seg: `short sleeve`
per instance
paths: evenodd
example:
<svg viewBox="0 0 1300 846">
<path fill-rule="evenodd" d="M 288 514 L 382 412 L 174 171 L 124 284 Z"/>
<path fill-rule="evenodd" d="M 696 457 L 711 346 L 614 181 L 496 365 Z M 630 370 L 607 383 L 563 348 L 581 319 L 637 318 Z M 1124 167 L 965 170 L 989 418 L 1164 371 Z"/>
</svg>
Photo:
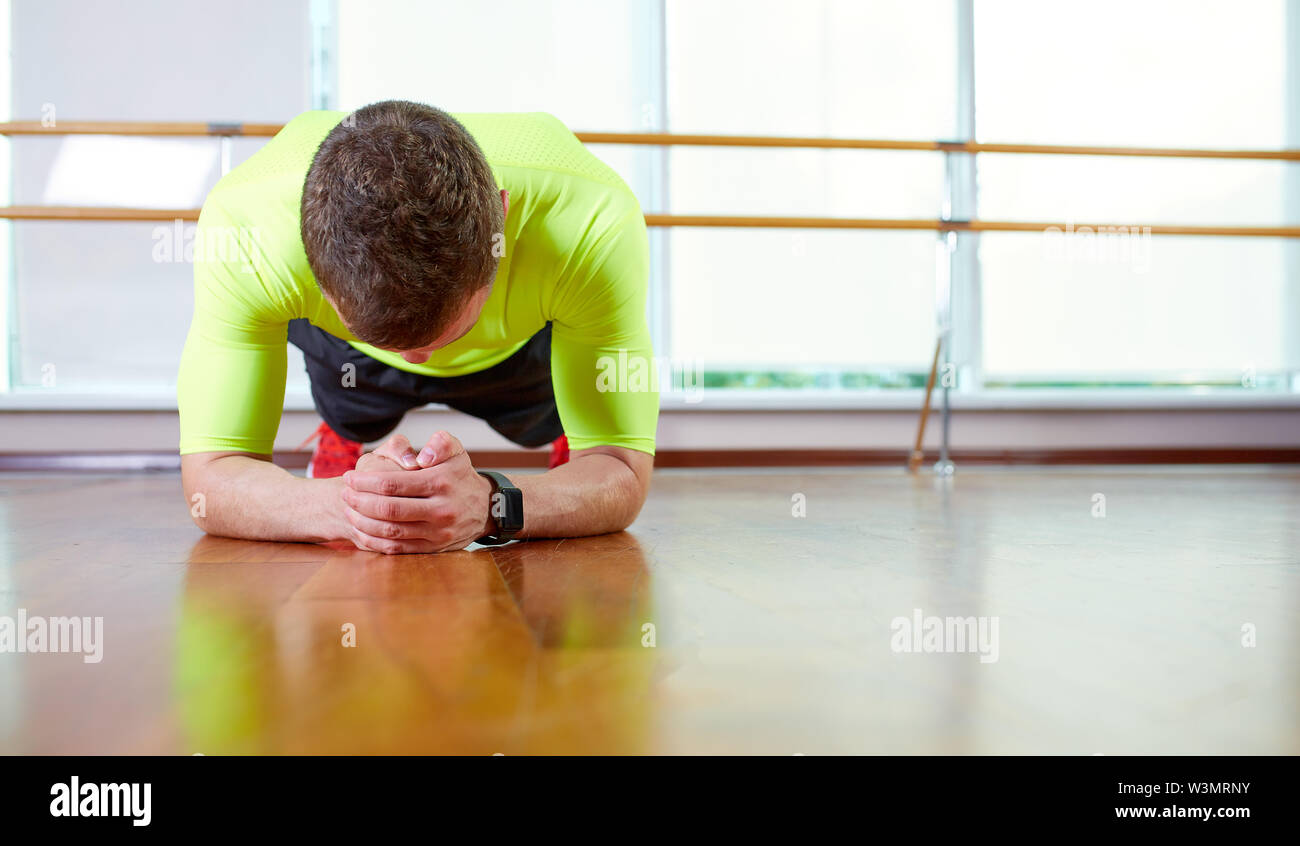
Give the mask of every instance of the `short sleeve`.
<svg viewBox="0 0 1300 846">
<path fill-rule="evenodd" d="M 205 209 L 196 233 L 194 269 L 194 313 L 180 363 L 177 388 L 180 417 L 180 454 L 220 451 L 271 454 L 283 407 L 287 362 L 287 320 L 276 305 L 268 302 L 246 241 L 239 236 L 239 229 L 217 213 Z"/>
<path fill-rule="evenodd" d="M 649 274 L 649 250 L 644 218 L 638 207 L 611 227 L 593 244 L 568 280 L 558 287 L 553 303 L 552 374 L 558 409 L 571 449 L 578 450 L 603 445 L 619 446 L 654 454 L 659 405 L 658 377 L 646 314 L 646 302 Z"/>
</svg>

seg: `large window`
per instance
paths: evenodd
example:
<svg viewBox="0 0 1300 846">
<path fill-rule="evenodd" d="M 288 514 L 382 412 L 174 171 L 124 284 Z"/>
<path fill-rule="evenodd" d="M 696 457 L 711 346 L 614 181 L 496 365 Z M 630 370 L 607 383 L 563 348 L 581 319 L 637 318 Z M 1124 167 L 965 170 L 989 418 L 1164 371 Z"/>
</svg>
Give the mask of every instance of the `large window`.
<svg viewBox="0 0 1300 846">
<path fill-rule="evenodd" d="M 856 389 L 921 385 L 934 341 L 936 262 L 933 232 L 684 228 L 672 230 L 667 240 L 668 344 L 673 359 L 700 364 L 706 386 Z M 955 6 L 947 0 L 901 3 L 820 2 L 669 2 L 665 6 L 667 130 L 680 133 L 858 138 L 947 138 L 955 131 Z M 679 214 L 936 218 L 943 200 L 944 163 L 939 153 L 673 146 L 666 157 L 668 211 Z"/>
<path fill-rule="evenodd" d="M 983 371 L 986 384 L 1216 385 L 1237 388 L 1284 388 L 1287 373 L 1300 367 L 1296 347 L 1300 325 L 1295 242 L 1279 238 L 1156 236 L 1142 234 L 1141 223 L 1277 226 L 1297 223 L 1296 164 L 1234 160 L 1004 155 L 982 155 L 979 160 L 979 215 L 984 218 L 1114 223 L 1117 231 L 1055 236 L 992 233 L 981 236 Z M 1281 0 L 1207 4 L 1095 2 L 1085 8 L 1017 0 L 976 4 L 974 49 L 978 135 L 984 141 L 1088 145 L 1240 149 L 1297 146 L 1286 125 L 1288 92 L 1295 98 L 1296 56 L 1287 50 L 1288 5 Z"/>
<path fill-rule="evenodd" d="M 65 0 L 0 4 L 7 37 L 1 57 L 12 97 L 3 119 L 38 120 L 55 129 L 69 121 L 135 121 L 280 122 L 308 106 L 310 53 L 298 4 L 229 0 L 217 8 L 203 0 L 102 4 Z M 6 372 L 12 402 L 90 407 L 173 407 L 176 372 L 192 309 L 192 265 L 185 246 L 192 245 L 193 223 L 142 222 L 5 221 L 4 230 L 12 247 L 1 270 L 9 353 Z M 52 134 L 13 137 L 4 150 L 5 201 L 10 204 L 178 209 L 197 208 L 226 165 L 235 166 L 261 146 L 261 139 L 174 138 Z M 301 363 L 289 369 L 296 384 L 304 384 Z"/>
<path fill-rule="evenodd" d="M 1270 150 L 1300 146 L 1300 3 L 1271 0 L 1202 4 L 1100 0 L 1084 7 L 1017 0 L 504 0 L 486 4 L 396 0 L 230 1 L 218 15 L 200 0 L 152 0 L 120 7 L 61 0 L 11 5 L 0 0 L 4 54 L 0 110 L 14 119 L 65 119 L 283 122 L 308 107 L 349 109 L 380 99 L 410 97 L 457 112 L 542 110 L 580 131 Z M 1068 389 L 1086 401 L 1098 387 L 1189 393 L 1300 392 L 1300 238 L 1148 235 L 1144 225 L 1295 226 L 1300 223 L 1300 164 L 1281 161 L 999 153 L 597 144 L 591 148 L 622 175 L 651 214 L 993 221 L 1061 224 L 1051 231 L 959 233 L 945 239 L 928 229 L 653 227 L 650 317 L 658 353 L 741 401 L 778 397 L 811 405 L 830 393 L 869 404 L 885 390 L 922 387 L 942 321 L 952 328 L 944 359 L 960 393 L 1032 396 L 1035 388 Z M 91 407 L 133 397 L 169 398 L 190 309 L 190 265 L 158 259 L 159 223 L 21 222 L 0 226 L 0 322 L 9 340 L 0 356 L 0 396 L 88 396 Z M 221 172 L 256 151 L 261 141 L 55 136 L 4 140 L 0 189 L 11 204 L 194 207 Z M 301 366 L 290 367 L 289 406 L 308 405 Z M 127 46 L 99 37 L 110 29 L 139 35 Z M 208 37 L 176 41 L 177 26 Z"/>
<path fill-rule="evenodd" d="M 347 109 L 384 96 L 411 96 L 456 109 L 545 109 L 578 130 L 895 139 L 947 139 L 1071 145 L 1278 149 L 1296 143 L 1285 103 L 1297 94 L 1295 56 L 1287 50 L 1288 6 L 1279 0 L 1187 8 L 1171 1 L 1134 5 L 1108 0 L 1084 9 L 1032 2 L 880 2 L 776 0 L 499 3 L 489 9 L 388 0 L 377 4 L 340 0 L 337 20 L 339 106 Z M 660 148 L 595 146 L 635 189 L 650 213 L 937 219 L 943 212 L 991 220 L 1063 223 L 1056 231 L 956 236 L 969 260 L 952 262 L 953 334 L 945 357 L 961 375 L 958 389 L 1093 387 L 1285 389 L 1300 363 L 1295 240 L 1150 235 L 1145 224 L 1282 225 L 1297 223 L 1296 164 L 1185 158 L 987 154 L 960 164 L 937 152 L 671 146 Z M 703 369 L 705 385 L 730 388 L 864 390 L 922 385 L 936 339 L 936 234 L 932 232 L 682 227 L 655 232 L 652 313 L 660 354 Z M 956 202 L 951 194 L 964 178 L 973 188 Z"/>
<path fill-rule="evenodd" d="M 855 137 L 950 137 L 955 121 L 954 5 L 948 0 L 868 4 L 847 0 L 823 2 L 585 2 L 466 4 L 449 13 L 439 5 L 402 0 L 338 2 L 336 106 L 347 109 L 383 97 L 408 96 L 455 110 L 546 110 L 577 130 Z M 921 385 L 934 340 L 936 259 L 933 233 L 683 228 L 652 232 L 653 284 L 650 309 L 658 353 L 715 387 L 851 389 Z M 659 148 L 598 145 L 594 150 L 620 172 L 648 210 L 679 214 L 936 218 L 941 208 L 944 166 L 940 153 L 687 147 Z M 396 34 L 389 22 L 405 21 Z"/>
</svg>

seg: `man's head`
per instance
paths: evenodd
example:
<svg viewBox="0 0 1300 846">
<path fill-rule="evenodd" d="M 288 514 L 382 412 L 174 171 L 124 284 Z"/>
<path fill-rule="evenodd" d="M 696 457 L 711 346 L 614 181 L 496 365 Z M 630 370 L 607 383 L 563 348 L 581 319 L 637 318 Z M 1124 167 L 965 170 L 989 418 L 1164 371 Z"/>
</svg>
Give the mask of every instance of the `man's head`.
<svg viewBox="0 0 1300 846">
<path fill-rule="evenodd" d="M 321 290 L 359 341 L 397 351 L 432 350 L 452 342 L 473 327 L 497 270 L 494 237 L 503 230 L 503 199 L 481 150 L 463 126 L 441 110 L 414 102 L 386 101 L 365 106 L 333 129 L 318 148 L 306 178 L 301 203 L 301 229 L 306 255 Z"/>
</svg>

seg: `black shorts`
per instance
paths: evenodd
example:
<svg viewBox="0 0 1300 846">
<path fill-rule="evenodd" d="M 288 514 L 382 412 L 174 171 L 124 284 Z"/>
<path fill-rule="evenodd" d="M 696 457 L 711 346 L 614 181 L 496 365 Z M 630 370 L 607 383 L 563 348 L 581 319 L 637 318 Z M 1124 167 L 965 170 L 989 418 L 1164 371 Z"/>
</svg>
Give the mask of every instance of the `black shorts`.
<svg viewBox="0 0 1300 846">
<path fill-rule="evenodd" d="M 406 412 L 436 402 L 486 421 L 495 431 L 522 447 L 544 446 L 564 433 L 555 403 L 550 367 L 551 327 L 549 323 L 508 359 L 484 371 L 455 377 L 432 377 L 400 370 L 372 358 L 303 319 L 289 321 L 288 340 L 303 352 L 315 407 L 326 423 L 342 437 L 365 443 L 379 441 L 396 429 Z"/>
</svg>

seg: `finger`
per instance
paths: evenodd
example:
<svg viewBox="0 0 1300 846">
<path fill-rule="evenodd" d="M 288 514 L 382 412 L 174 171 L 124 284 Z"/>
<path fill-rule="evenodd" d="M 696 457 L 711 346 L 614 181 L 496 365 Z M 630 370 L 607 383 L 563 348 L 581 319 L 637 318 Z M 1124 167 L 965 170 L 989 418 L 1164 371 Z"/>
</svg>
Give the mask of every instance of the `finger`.
<svg viewBox="0 0 1300 846">
<path fill-rule="evenodd" d="M 403 435 L 399 434 L 393 436 L 376 449 L 374 453 L 391 459 L 407 469 L 414 469 L 419 466 L 416 452 L 407 438 Z"/>
<path fill-rule="evenodd" d="M 354 528 L 371 537 L 384 540 L 429 540 L 438 531 L 428 524 L 415 522 L 397 522 L 378 520 L 362 514 L 354 509 L 348 507 L 345 511 L 345 516 Z"/>
<path fill-rule="evenodd" d="M 393 540 L 373 537 L 353 527 L 351 540 L 358 549 L 385 554 L 428 553 L 437 551 L 435 545 L 429 541 L 417 540 Z"/>
<path fill-rule="evenodd" d="M 420 452 L 417 459 L 420 466 L 425 468 L 445 462 L 459 455 L 463 455 L 465 451 L 460 441 L 449 433 L 445 431 L 439 431 L 434 434 Z"/>
<path fill-rule="evenodd" d="M 443 491 L 443 472 L 434 467 L 414 472 L 404 470 L 369 472 L 352 470 L 344 474 L 345 483 L 355 491 L 372 493 L 392 497 L 427 497 Z"/>
<path fill-rule="evenodd" d="M 342 498 L 347 505 L 364 515 L 374 519 L 392 522 L 432 522 L 432 512 L 427 500 L 421 497 L 388 496 L 358 491 L 346 485 L 342 490 Z"/>
<path fill-rule="evenodd" d="M 377 472 L 403 470 L 400 464 L 388 457 L 375 452 L 363 454 L 358 460 L 355 469 L 365 472 Z"/>
</svg>

